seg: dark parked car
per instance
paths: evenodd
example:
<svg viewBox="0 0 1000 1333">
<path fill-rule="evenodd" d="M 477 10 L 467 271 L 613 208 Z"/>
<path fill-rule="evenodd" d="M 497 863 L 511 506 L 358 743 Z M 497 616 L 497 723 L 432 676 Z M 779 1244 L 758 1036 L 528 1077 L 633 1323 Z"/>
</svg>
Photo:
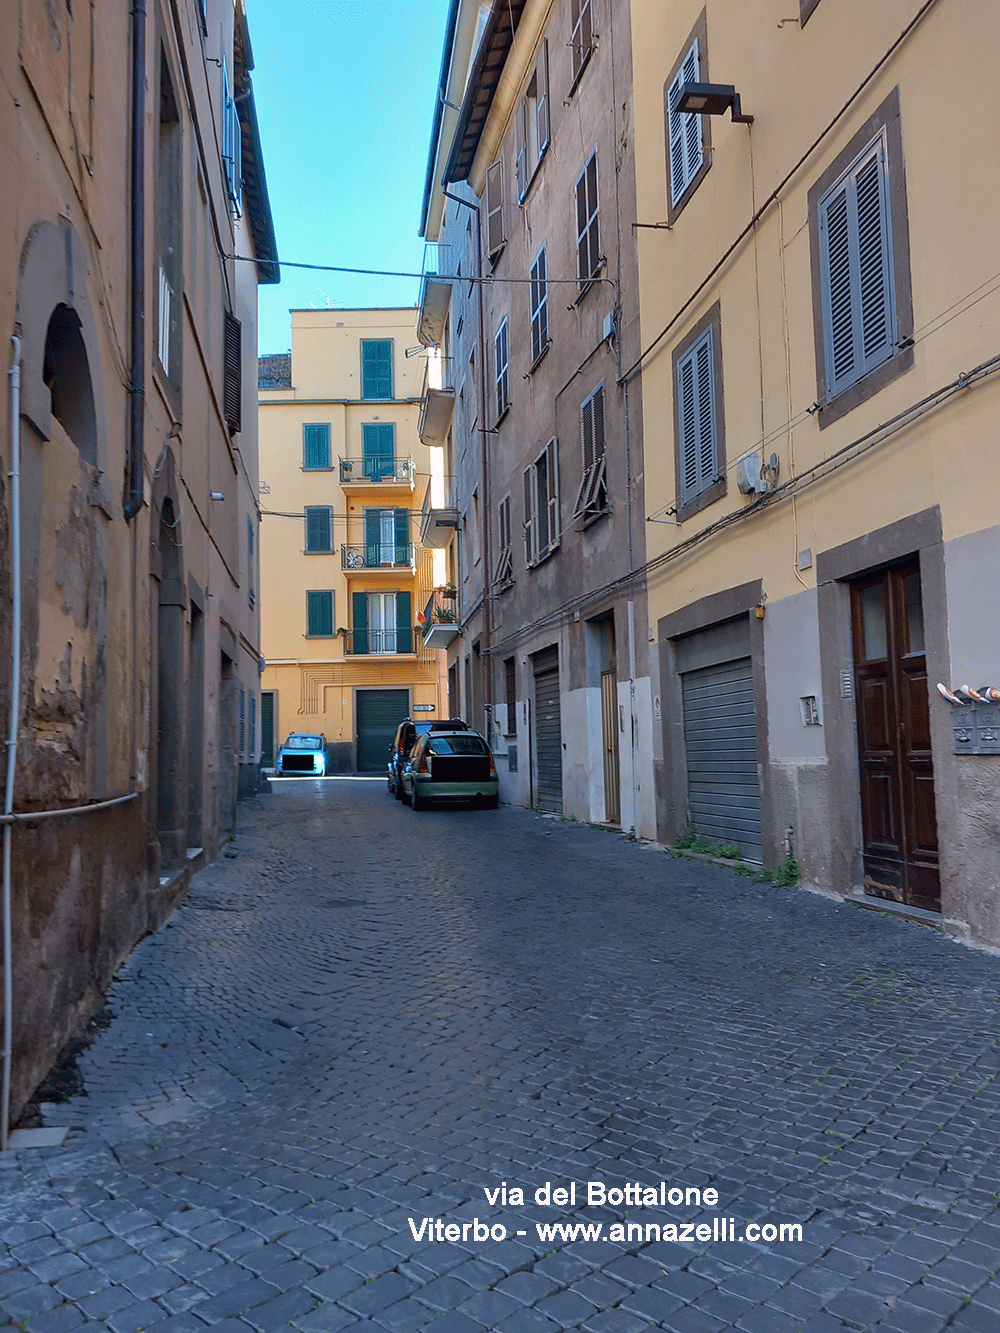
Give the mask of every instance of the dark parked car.
<svg viewBox="0 0 1000 1333">
<path fill-rule="evenodd" d="M 390 751 L 387 767 L 388 791 L 399 800 L 403 798 L 402 788 L 399 781 L 400 774 L 409 754 L 419 737 L 432 731 L 449 730 L 455 731 L 468 730 L 468 724 L 458 718 L 415 721 L 411 718 L 406 718 L 400 724 Z"/>
<path fill-rule="evenodd" d="M 324 776 L 326 772 L 327 751 L 325 735 L 313 733 L 294 733 L 289 735 L 279 750 L 276 759 L 276 770 L 278 774 L 295 774 L 309 776 Z"/>
<path fill-rule="evenodd" d="M 414 810 L 424 809 L 433 800 L 464 800 L 496 808 L 499 800 L 499 785 L 494 759 L 485 739 L 477 733 L 467 729 L 460 730 L 433 730 L 419 738 L 405 763 L 400 778 L 403 802 L 409 802 Z"/>
</svg>

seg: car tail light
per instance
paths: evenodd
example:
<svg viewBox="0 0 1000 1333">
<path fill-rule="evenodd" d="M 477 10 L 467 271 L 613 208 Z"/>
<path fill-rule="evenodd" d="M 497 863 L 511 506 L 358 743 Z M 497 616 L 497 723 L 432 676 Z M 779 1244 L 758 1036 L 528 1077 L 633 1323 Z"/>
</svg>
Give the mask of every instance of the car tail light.
<svg viewBox="0 0 1000 1333">
<path fill-rule="evenodd" d="M 490 752 L 490 771 L 491 777 L 496 777 L 497 773 L 495 762 L 492 752 Z"/>
<path fill-rule="evenodd" d="M 429 761 L 426 752 L 421 759 L 418 771 L 423 774 L 430 774 Z"/>
</svg>

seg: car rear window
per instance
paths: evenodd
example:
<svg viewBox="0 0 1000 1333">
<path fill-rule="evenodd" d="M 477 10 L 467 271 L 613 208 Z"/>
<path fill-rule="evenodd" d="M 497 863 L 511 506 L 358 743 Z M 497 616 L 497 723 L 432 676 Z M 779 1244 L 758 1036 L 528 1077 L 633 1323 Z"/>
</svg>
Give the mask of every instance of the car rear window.
<svg viewBox="0 0 1000 1333">
<path fill-rule="evenodd" d="M 322 745 L 321 737 L 317 735 L 290 735 L 285 743 L 285 748 L 290 749 L 302 749 L 311 750 L 320 749 Z"/>
<path fill-rule="evenodd" d="M 431 733 L 427 747 L 432 753 L 442 755 L 482 755 L 487 753 L 487 747 L 482 738 L 474 734 L 454 734 L 444 735 Z"/>
</svg>

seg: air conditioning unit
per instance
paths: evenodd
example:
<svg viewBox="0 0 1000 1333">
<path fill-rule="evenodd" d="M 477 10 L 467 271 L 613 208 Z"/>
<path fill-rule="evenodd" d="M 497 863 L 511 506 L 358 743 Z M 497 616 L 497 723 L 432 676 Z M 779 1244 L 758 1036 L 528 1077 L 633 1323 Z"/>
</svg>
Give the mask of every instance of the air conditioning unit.
<svg viewBox="0 0 1000 1333">
<path fill-rule="evenodd" d="M 767 490 L 767 483 L 762 472 L 762 462 L 760 454 L 755 451 L 748 451 L 737 458 L 736 475 L 737 485 L 740 492 L 747 495 L 763 493 Z"/>
</svg>

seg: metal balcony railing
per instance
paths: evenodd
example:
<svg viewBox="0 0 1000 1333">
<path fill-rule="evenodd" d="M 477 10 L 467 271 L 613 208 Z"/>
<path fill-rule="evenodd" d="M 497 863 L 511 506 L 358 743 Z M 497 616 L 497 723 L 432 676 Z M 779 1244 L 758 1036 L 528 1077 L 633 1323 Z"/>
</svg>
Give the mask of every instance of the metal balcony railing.
<svg viewBox="0 0 1000 1333">
<path fill-rule="evenodd" d="M 342 568 L 346 570 L 413 569 L 415 548 L 413 543 L 384 545 L 373 543 L 358 545 L 341 545 Z"/>
<path fill-rule="evenodd" d="M 346 654 L 351 656 L 376 655 L 409 654 L 414 653 L 414 638 L 413 629 L 408 626 L 389 629 L 355 628 L 347 631 L 344 637 Z"/>
<path fill-rule="evenodd" d="M 373 457 L 348 459 L 341 457 L 339 463 L 341 484 L 355 483 L 370 484 L 375 483 L 412 485 L 415 477 L 415 466 L 412 457 L 398 458 Z"/>
</svg>

